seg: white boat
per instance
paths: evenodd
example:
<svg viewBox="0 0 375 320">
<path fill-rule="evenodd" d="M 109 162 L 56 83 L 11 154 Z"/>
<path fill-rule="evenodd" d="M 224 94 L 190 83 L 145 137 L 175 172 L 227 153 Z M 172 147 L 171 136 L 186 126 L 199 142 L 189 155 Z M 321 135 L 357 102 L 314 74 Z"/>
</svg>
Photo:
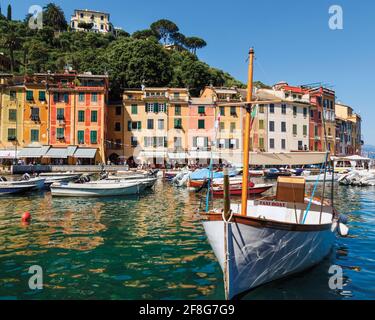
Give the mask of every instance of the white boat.
<svg viewBox="0 0 375 320">
<path fill-rule="evenodd" d="M 303 175 L 305 178 L 306 182 L 324 182 L 324 173 L 316 175 L 310 175 L 310 173 L 309 171 L 305 171 L 304 170 Z M 327 173 L 326 176 L 325 181 L 327 182 L 331 182 L 332 180 L 332 173 Z M 339 177 L 339 175 L 338 174 L 334 174 L 333 179 L 334 182 L 338 181 Z"/>
<path fill-rule="evenodd" d="M 114 196 L 135 195 L 140 194 L 146 188 L 145 184 L 137 182 L 117 182 L 113 183 L 109 182 L 103 182 L 101 183 L 93 181 L 95 182 L 82 183 L 84 184 L 76 183 L 55 183 L 51 185 L 51 192 L 52 196 L 71 197 L 99 197 Z"/>
<path fill-rule="evenodd" d="M 5 185 L 6 186 L 10 185 L 13 186 L 32 186 L 32 190 L 40 190 L 44 188 L 45 178 L 38 178 L 40 177 L 34 178 L 29 178 L 31 177 L 27 174 L 23 176 L 21 180 L 16 180 L 8 181 L 5 177 L 1 177 L 0 180 L 0 187 Z"/>
<path fill-rule="evenodd" d="M 129 180 L 124 178 L 120 176 L 110 176 L 104 180 L 98 180 L 97 182 L 93 181 L 92 183 L 108 183 L 106 182 L 112 183 L 117 181 L 118 182 L 130 183 L 131 182 L 138 182 L 143 184 L 147 187 L 145 188 L 151 188 L 154 186 L 158 179 L 155 177 L 148 177 L 144 178 L 144 177 L 136 179 L 131 179 Z"/>
<path fill-rule="evenodd" d="M 2 184 L 0 187 L 0 196 L 25 193 L 26 192 L 31 191 L 36 188 L 36 185 L 10 185 Z"/>
<path fill-rule="evenodd" d="M 356 171 L 358 170 L 354 171 L 353 171 L 346 174 L 342 174 L 338 180 L 341 185 L 366 186 L 375 186 L 375 173 L 365 170 Z"/>
<path fill-rule="evenodd" d="M 45 185 L 49 186 L 50 185 L 53 183 L 58 182 L 69 182 L 80 178 L 81 176 L 81 174 L 79 173 L 66 172 L 62 173 L 41 173 L 39 176 L 39 177 L 47 179 L 45 181 Z"/>
<path fill-rule="evenodd" d="M 330 202 L 315 197 L 315 187 L 311 196 L 306 199 L 305 194 L 305 177 L 290 177 L 282 176 L 278 177 L 276 196 L 264 197 L 259 200 L 248 200 L 248 195 L 246 191 L 242 192 L 241 204 L 230 205 L 228 176 L 225 171 L 225 187 L 229 191 L 224 193 L 224 209 L 214 209 L 210 211 L 206 204 L 206 212 L 201 213 L 202 221 L 208 240 L 222 269 L 224 277 L 225 295 L 229 300 L 247 291 L 274 280 L 282 278 L 307 269 L 322 261 L 330 252 L 334 244 L 336 228 L 343 230 L 338 212 L 331 205 L 333 198 Z M 252 97 L 252 69 L 254 57 L 254 51 L 250 50 L 249 80 L 247 99 L 242 105 L 246 110 L 244 161 L 243 189 L 247 190 L 249 183 L 247 172 L 250 163 L 256 166 L 266 165 L 273 166 L 287 165 L 291 166 L 327 163 L 329 152 L 261 153 L 249 153 L 251 125 L 251 106 Z M 258 100 L 252 104 L 265 104 L 269 102 Z"/>
</svg>

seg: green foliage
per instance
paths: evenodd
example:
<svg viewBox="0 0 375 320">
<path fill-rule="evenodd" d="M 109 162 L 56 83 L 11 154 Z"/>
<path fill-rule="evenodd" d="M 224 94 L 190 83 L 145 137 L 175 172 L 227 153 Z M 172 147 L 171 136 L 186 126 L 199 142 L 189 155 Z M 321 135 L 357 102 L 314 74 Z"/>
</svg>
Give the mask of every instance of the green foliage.
<svg viewBox="0 0 375 320">
<path fill-rule="evenodd" d="M 60 7 L 52 3 L 48 3 L 43 9 L 43 25 L 46 26 L 52 27 L 54 31 L 63 31 L 67 30 L 68 25 L 66 20 L 65 17 L 64 13 Z"/>
<path fill-rule="evenodd" d="M 153 25 L 153 29 L 147 29 L 134 32 L 131 37 L 126 31 L 118 31 L 116 35 L 87 32 L 59 32 L 67 29 L 66 20 L 59 8 L 52 4 L 48 4 L 44 9 L 47 14 L 45 18 L 47 22 L 41 30 L 32 30 L 27 27 L 27 19 L 21 22 L 11 21 L 0 18 L 0 50 L 11 58 L 13 71 L 20 74 L 49 71 L 60 72 L 68 63 L 78 72 L 90 71 L 95 74 L 109 74 L 111 83 L 110 94 L 112 98 L 119 99 L 124 88 L 133 87 L 140 88 L 142 84 L 149 86 L 159 86 L 188 87 L 193 95 L 198 95 L 205 86 L 212 84 L 216 86 L 244 86 L 228 74 L 220 70 L 212 68 L 198 59 L 194 52 L 204 44 L 195 38 L 195 43 L 190 39 L 190 48 L 186 43 L 186 37 L 177 31 L 178 29 L 166 20 L 160 20 Z M 160 40 L 169 42 L 181 48 L 181 50 L 166 50 Z"/>
<path fill-rule="evenodd" d="M 87 31 L 91 30 L 93 28 L 94 24 L 93 23 L 89 23 L 81 22 L 78 25 L 78 27 L 83 29 Z"/>
</svg>

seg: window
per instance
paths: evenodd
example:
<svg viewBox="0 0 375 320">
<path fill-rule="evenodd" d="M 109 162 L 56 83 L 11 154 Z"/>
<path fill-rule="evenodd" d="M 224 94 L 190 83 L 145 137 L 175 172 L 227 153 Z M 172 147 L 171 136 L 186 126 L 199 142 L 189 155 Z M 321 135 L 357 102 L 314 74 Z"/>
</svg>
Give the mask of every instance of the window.
<svg viewBox="0 0 375 320">
<path fill-rule="evenodd" d="M 303 150 L 303 142 L 302 141 L 298 141 L 298 150 L 301 151 Z"/>
<path fill-rule="evenodd" d="M 275 111 L 275 109 L 274 104 L 270 104 L 269 107 L 270 105 L 270 113 L 274 113 Z"/>
<path fill-rule="evenodd" d="M 158 129 L 160 130 L 164 130 L 164 119 L 158 119 Z"/>
<path fill-rule="evenodd" d="M 269 145 L 270 149 L 274 149 L 275 147 L 275 142 L 273 138 L 272 137 L 269 141 Z"/>
<path fill-rule="evenodd" d="M 116 108 L 115 112 L 116 116 L 121 116 L 122 114 L 122 108 L 120 107 L 116 107 Z"/>
<path fill-rule="evenodd" d="M 285 150 L 286 148 L 286 140 L 285 139 L 281 139 L 281 149 Z"/>
<path fill-rule="evenodd" d="M 44 91 L 39 91 L 39 101 L 46 101 L 46 92 Z"/>
<path fill-rule="evenodd" d="M 275 125 L 274 121 L 270 121 L 269 124 L 269 130 L 270 132 L 274 132 L 275 130 Z"/>
<path fill-rule="evenodd" d="M 94 123 L 98 121 L 98 112 L 96 111 L 91 111 L 91 122 L 95 122 Z"/>
<path fill-rule="evenodd" d="M 328 136 L 331 136 L 331 128 L 328 128 Z M 350 137 L 349 136 L 349 138 L 350 138 Z"/>
<path fill-rule="evenodd" d="M 93 103 L 97 103 L 98 101 L 98 94 L 96 93 L 92 93 L 91 96 L 91 102 Z"/>
<path fill-rule="evenodd" d="M 35 129 L 31 129 L 31 133 L 30 134 L 31 138 L 31 142 L 39 142 L 39 130 Z"/>
<path fill-rule="evenodd" d="M 9 121 L 16 121 L 17 119 L 17 110 L 15 109 L 9 109 Z"/>
<path fill-rule="evenodd" d="M 225 116 L 225 107 L 224 106 L 220 106 L 220 114 L 221 116 Z"/>
<path fill-rule="evenodd" d="M 181 116 L 181 106 L 175 106 L 175 115 L 177 116 Z"/>
<path fill-rule="evenodd" d="M 79 98 L 78 98 L 80 103 L 84 103 L 85 101 L 85 94 L 82 92 L 79 93 Z"/>
<path fill-rule="evenodd" d="M 57 128 L 56 131 L 56 138 L 59 140 L 63 140 L 65 137 L 65 132 L 64 128 Z"/>
<path fill-rule="evenodd" d="M 180 118 L 175 118 L 174 121 L 174 129 L 182 129 L 182 119 Z"/>
<path fill-rule="evenodd" d="M 307 110 L 306 106 L 304 109 L 303 107 L 303 115 L 306 119 L 308 113 Z"/>
<path fill-rule="evenodd" d="M 198 120 L 198 129 L 205 129 L 205 120 Z"/>
<path fill-rule="evenodd" d="M 102 23 L 100 26 L 101 30 L 104 30 L 104 25 Z"/>
<path fill-rule="evenodd" d="M 310 117 L 313 118 L 314 118 L 314 110 L 310 110 Z"/>
<path fill-rule="evenodd" d="M 321 120 L 321 112 L 319 112 L 318 115 L 318 119 Z"/>
<path fill-rule="evenodd" d="M 128 131 L 137 130 L 141 130 L 141 121 L 136 122 L 128 121 Z"/>
<path fill-rule="evenodd" d="M 150 103 L 146 103 L 146 111 L 147 113 L 151 113 L 154 112 L 154 104 Z"/>
<path fill-rule="evenodd" d="M 289 93 L 285 93 L 285 98 L 289 98 Z"/>
<path fill-rule="evenodd" d="M 151 130 L 154 129 L 154 120 L 152 119 L 148 119 L 147 122 L 147 129 Z"/>
<path fill-rule="evenodd" d="M 297 107 L 295 106 L 293 106 L 293 116 L 297 116 Z"/>
<path fill-rule="evenodd" d="M 33 107 L 31 109 L 31 120 L 34 121 L 38 121 L 40 120 L 39 115 L 39 108 Z"/>
<path fill-rule="evenodd" d="M 29 101 L 33 101 L 34 99 L 33 95 L 33 91 L 31 91 L 27 90 L 26 93 L 26 100 Z"/>
<path fill-rule="evenodd" d="M 205 114 L 205 106 L 199 106 L 198 109 L 198 114 L 203 115 Z"/>
<path fill-rule="evenodd" d="M 121 139 L 116 139 L 115 142 L 115 149 L 121 149 L 122 141 Z"/>
<path fill-rule="evenodd" d="M 10 101 L 15 101 L 16 99 L 16 91 L 10 91 Z"/>
<path fill-rule="evenodd" d="M 182 148 L 182 138 L 180 137 L 174 137 L 174 147 L 175 149 L 179 149 Z"/>
<path fill-rule="evenodd" d="M 235 122 L 231 122 L 230 125 L 230 132 L 233 133 L 236 129 L 236 123 Z"/>
<path fill-rule="evenodd" d="M 121 123 L 120 122 L 116 122 L 115 125 L 115 130 L 116 132 L 120 132 L 121 130 Z"/>
<path fill-rule="evenodd" d="M 286 114 L 286 105 L 284 104 L 282 104 L 281 108 L 281 112 L 282 114 Z"/>
<path fill-rule="evenodd" d="M 132 147 L 134 148 L 138 146 L 138 141 L 137 137 L 133 136 L 131 138 L 131 147 Z"/>
<path fill-rule="evenodd" d="M 138 106 L 137 104 L 133 104 L 132 106 L 131 104 L 131 114 L 135 115 L 138 114 Z M 119 115 L 121 115 L 121 110 L 120 113 Z"/>
<path fill-rule="evenodd" d="M 68 93 L 64 93 L 63 98 L 63 100 L 65 103 L 69 103 L 69 94 Z"/>
<path fill-rule="evenodd" d="M 281 132 L 286 132 L 286 122 L 281 122 Z"/>
<path fill-rule="evenodd" d="M 14 128 L 8 128 L 8 141 L 15 141 L 17 140 L 16 133 L 16 129 Z"/>
<path fill-rule="evenodd" d="M 97 144 L 97 131 L 90 131 L 90 143 L 93 144 Z"/>
<path fill-rule="evenodd" d="M 166 113 L 167 107 L 166 109 L 166 104 L 162 103 L 160 104 L 159 104 L 158 108 L 158 112 L 161 112 Z"/>
<path fill-rule="evenodd" d="M 180 93 L 176 92 L 174 93 L 173 94 L 173 98 L 177 100 L 180 99 Z"/>
<path fill-rule="evenodd" d="M 220 122 L 219 125 L 219 129 L 220 131 L 224 131 L 225 129 L 225 123 L 224 122 Z"/>
<path fill-rule="evenodd" d="M 102 22 L 104 20 L 104 16 L 102 14 L 101 18 Z"/>
<path fill-rule="evenodd" d="M 264 139 L 265 138 L 261 137 L 259 139 L 259 147 L 260 149 L 264 149 Z"/>
<path fill-rule="evenodd" d="M 85 120 L 85 111 L 83 110 L 79 110 L 78 113 L 78 122 L 84 122 Z"/>
<path fill-rule="evenodd" d="M 315 126 L 314 130 L 315 136 L 316 137 L 320 136 L 319 135 L 318 130 L 318 126 Z"/>
<path fill-rule="evenodd" d="M 297 135 L 297 125 L 295 124 L 293 124 L 293 135 Z"/>
<path fill-rule="evenodd" d="M 79 130 L 78 133 L 78 137 L 77 135 L 78 140 L 78 144 L 84 144 L 85 141 L 84 136 L 84 132 L 83 130 Z"/>
<path fill-rule="evenodd" d="M 230 107 L 230 112 L 231 116 L 236 116 L 237 115 L 236 108 L 237 107 Z"/>
<path fill-rule="evenodd" d="M 57 120 L 59 121 L 63 121 L 65 118 L 64 113 L 64 109 L 62 108 L 57 108 Z"/>
<path fill-rule="evenodd" d="M 237 147 L 237 139 L 230 139 L 229 142 L 229 149 L 236 149 Z"/>
<path fill-rule="evenodd" d="M 307 125 L 303 125 L 303 135 L 306 136 L 307 136 Z"/>
<path fill-rule="evenodd" d="M 264 120 L 259 120 L 259 129 L 262 130 L 264 129 Z"/>
<path fill-rule="evenodd" d="M 262 113 L 263 115 L 264 111 L 264 105 L 262 104 L 260 105 L 259 106 L 259 113 Z"/>
</svg>

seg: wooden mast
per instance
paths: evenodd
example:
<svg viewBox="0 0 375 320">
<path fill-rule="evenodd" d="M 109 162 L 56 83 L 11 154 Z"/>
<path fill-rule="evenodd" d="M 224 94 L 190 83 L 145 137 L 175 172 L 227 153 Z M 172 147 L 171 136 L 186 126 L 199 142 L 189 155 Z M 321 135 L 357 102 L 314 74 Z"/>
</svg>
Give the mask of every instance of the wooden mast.
<svg viewBox="0 0 375 320">
<path fill-rule="evenodd" d="M 247 204 L 248 196 L 249 174 L 249 159 L 250 145 L 251 123 L 251 106 L 253 86 L 253 68 L 254 54 L 254 50 L 252 47 L 249 52 L 248 80 L 247 93 L 247 102 L 248 104 L 246 108 L 245 128 L 244 135 L 245 135 L 244 140 L 243 170 L 242 193 L 242 197 L 241 216 L 247 216 Z"/>
</svg>

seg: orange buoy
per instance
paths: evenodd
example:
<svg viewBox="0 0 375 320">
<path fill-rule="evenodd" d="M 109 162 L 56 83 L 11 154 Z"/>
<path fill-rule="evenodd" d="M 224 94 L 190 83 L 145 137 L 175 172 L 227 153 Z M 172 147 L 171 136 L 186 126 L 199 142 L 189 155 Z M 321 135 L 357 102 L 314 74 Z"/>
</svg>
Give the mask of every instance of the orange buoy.
<svg viewBox="0 0 375 320">
<path fill-rule="evenodd" d="M 22 222 L 27 223 L 29 223 L 31 219 L 31 214 L 28 212 L 26 212 L 22 214 Z"/>
</svg>

